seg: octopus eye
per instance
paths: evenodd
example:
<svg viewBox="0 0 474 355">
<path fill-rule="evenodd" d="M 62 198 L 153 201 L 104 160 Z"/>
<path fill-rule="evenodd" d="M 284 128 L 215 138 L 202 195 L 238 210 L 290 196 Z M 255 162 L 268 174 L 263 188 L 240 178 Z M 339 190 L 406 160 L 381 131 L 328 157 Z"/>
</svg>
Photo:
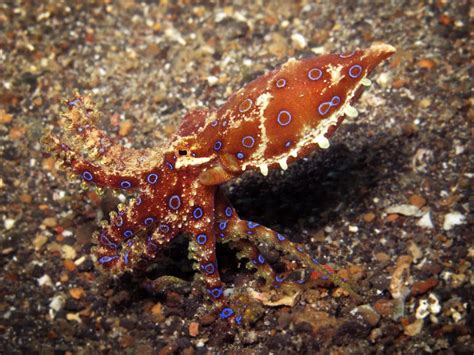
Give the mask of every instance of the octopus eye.
<svg viewBox="0 0 474 355">
<path fill-rule="evenodd" d="M 187 150 L 179 150 L 178 152 L 180 156 L 184 156 L 187 155 Z"/>
</svg>

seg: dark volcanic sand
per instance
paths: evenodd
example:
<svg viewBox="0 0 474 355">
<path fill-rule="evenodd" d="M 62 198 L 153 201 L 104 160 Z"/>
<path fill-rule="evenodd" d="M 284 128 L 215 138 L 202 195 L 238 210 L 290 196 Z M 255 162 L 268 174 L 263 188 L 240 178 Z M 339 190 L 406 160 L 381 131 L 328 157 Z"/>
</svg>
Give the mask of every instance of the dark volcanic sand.
<svg viewBox="0 0 474 355">
<path fill-rule="evenodd" d="M 221 6 L 184 1 L 182 6 L 123 0 L 114 2 L 9 1 L 0 3 L 0 220 L 1 263 L 0 286 L 0 351 L 7 353 L 30 353 L 36 349 L 48 353 L 109 351 L 144 354 L 182 352 L 188 354 L 228 350 L 232 353 L 334 353 L 473 353 L 471 300 L 473 279 L 472 215 L 469 195 L 472 166 L 472 67 L 468 1 L 359 1 L 308 2 L 270 1 L 262 5 L 232 4 Z M 141 147 L 161 144 L 170 136 L 186 109 L 198 106 L 216 106 L 245 83 L 289 58 L 369 46 L 375 40 L 395 45 L 399 52 L 373 74 L 373 83 L 356 106 L 361 114 L 338 129 L 330 149 L 265 178 L 257 174 L 246 175 L 226 188 L 241 215 L 285 233 L 293 240 L 306 243 L 313 253 L 350 271 L 364 300 L 359 307 L 333 288 L 313 287 L 305 290 L 294 307 L 265 307 L 263 316 L 249 328 L 234 328 L 193 315 L 204 301 L 200 285 L 194 281 L 185 240 L 178 242 L 152 275 L 170 274 L 185 279 L 185 284 L 154 293 L 143 290 L 134 276 L 114 278 L 97 270 L 90 253 L 90 236 L 99 221 L 117 203 L 116 197 L 81 190 L 77 181 L 68 181 L 38 143 L 45 129 L 58 124 L 64 101 L 76 91 L 93 94 L 104 114 L 103 126 L 126 142 Z M 223 277 L 229 284 L 250 276 L 233 262 L 222 265 Z M 223 248 L 219 254 L 232 257 L 232 252 Z"/>
</svg>

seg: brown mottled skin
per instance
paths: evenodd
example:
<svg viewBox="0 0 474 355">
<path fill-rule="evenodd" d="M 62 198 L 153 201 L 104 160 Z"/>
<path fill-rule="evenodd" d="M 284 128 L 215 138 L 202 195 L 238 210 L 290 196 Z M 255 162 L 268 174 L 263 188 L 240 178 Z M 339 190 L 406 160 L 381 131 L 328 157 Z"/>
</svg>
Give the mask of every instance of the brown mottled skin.
<svg viewBox="0 0 474 355">
<path fill-rule="evenodd" d="M 350 105 L 359 95 L 363 85 L 370 85 L 367 75 L 382 61 L 395 52 L 394 48 L 384 44 L 375 44 L 368 49 L 341 55 L 332 54 L 301 60 L 291 60 L 282 66 L 256 79 L 232 95 L 222 107 L 216 110 L 194 110 L 186 115 L 172 141 L 158 148 L 138 150 L 115 144 L 95 124 L 99 114 L 90 98 L 79 96 L 68 102 L 69 112 L 65 114 L 67 125 L 61 137 L 51 134 L 46 137 L 50 149 L 66 167 L 82 177 L 85 182 L 101 187 L 133 192 L 137 195 L 125 206 L 119 206 L 118 211 L 111 214 L 110 223 L 105 223 L 96 235 L 98 244 L 96 251 L 98 262 L 106 269 L 116 273 L 145 267 L 155 261 L 158 254 L 177 234 L 184 233 L 190 236 L 190 255 L 197 261 L 196 268 L 200 270 L 208 292 L 222 318 L 239 323 L 250 316 L 245 303 L 237 296 L 225 298 L 216 260 L 216 242 L 233 242 L 240 250 L 238 256 L 249 260 L 248 265 L 257 269 L 257 274 L 267 280 L 264 286 L 249 285 L 256 295 L 254 288 L 267 292 L 290 283 L 285 274 L 277 275 L 259 252 L 258 246 L 266 245 L 290 255 L 321 278 L 327 278 L 351 294 L 356 295 L 347 284 L 337 276 L 329 266 L 320 264 L 306 253 L 303 249 L 276 232 L 255 223 L 241 220 L 219 189 L 219 185 L 237 177 L 247 170 L 257 170 L 266 176 L 269 169 L 280 167 L 285 170 L 288 164 L 307 155 L 319 148 L 329 148 L 329 139 L 346 115 L 357 116 L 357 111 Z"/>
</svg>

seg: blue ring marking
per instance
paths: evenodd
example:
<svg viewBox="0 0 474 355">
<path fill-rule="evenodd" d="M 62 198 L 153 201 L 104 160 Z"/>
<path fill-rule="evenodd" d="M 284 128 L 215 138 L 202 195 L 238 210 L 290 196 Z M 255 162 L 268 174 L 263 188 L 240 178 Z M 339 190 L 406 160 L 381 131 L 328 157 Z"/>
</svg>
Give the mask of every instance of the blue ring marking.
<svg viewBox="0 0 474 355">
<path fill-rule="evenodd" d="M 123 257 L 123 258 L 125 265 L 128 265 L 129 259 L 129 251 L 126 251 Z"/>
<path fill-rule="evenodd" d="M 130 239 L 127 243 L 127 244 L 130 248 L 134 243 L 134 240 L 132 239 Z"/>
<path fill-rule="evenodd" d="M 160 224 L 159 229 L 160 231 L 164 233 L 168 233 L 170 231 L 170 227 L 166 224 Z"/>
<path fill-rule="evenodd" d="M 232 208 L 230 207 L 226 207 L 225 212 L 224 212 L 227 217 L 231 217 L 232 215 Z"/>
<path fill-rule="evenodd" d="M 264 264 L 265 262 L 265 261 L 264 257 L 260 254 L 257 258 L 257 259 L 260 264 Z"/>
<path fill-rule="evenodd" d="M 120 227 L 122 226 L 124 222 L 122 217 L 121 215 L 117 215 L 116 220 L 114 222 L 115 226 Z"/>
<path fill-rule="evenodd" d="M 332 107 L 330 102 L 324 102 L 319 105 L 318 110 L 319 114 L 322 116 L 326 115 L 329 111 L 331 107 Z"/>
<path fill-rule="evenodd" d="M 290 124 L 292 119 L 292 115 L 289 111 L 285 110 L 281 110 L 278 115 L 277 117 L 277 121 L 280 126 L 286 126 Z M 282 115 L 286 115 L 286 121 L 282 121 Z"/>
<path fill-rule="evenodd" d="M 245 157 L 244 153 L 240 152 L 239 151 L 236 155 L 236 157 L 240 160 L 244 159 Z"/>
<path fill-rule="evenodd" d="M 171 170 L 174 170 L 174 168 L 173 164 L 167 161 L 165 163 L 167 167 Z"/>
<path fill-rule="evenodd" d="M 287 141 L 284 145 L 285 148 L 288 148 L 290 146 L 292 142 L 291 141 Z"/>
<path fill-rule="evenodd" d="M 235 322 L 239 325 L 241 325 L 242 317 L 241 315 L 235 317 Z"/>
<path fill-rule="evenodd" d="M 123 233 L 123 235 L 125 238 L 129 238 L 133 236 L 133 231 L 129 229 L 127 231 L 126 229 Z"/>
<path fill-rule="evenodd" d="M 128 189 L 132 187 L 132 183 L 131 182 L 127 180 L 124 180 L 120 182 L 120 187 L 124 189 Z"/>
<path fill-rule="evenodd" d="M 220 233 L 220 237 L 223 238 L 226 236 L 222 233 Z"/>
<path fill-rule="evenodd" d="M 145 218 L 143 222 L 144 224 L 144 225 L 148 226 L 152 224 L 155 220 L 155 218 L 153 217 L 149 217 Z"/>
<path fill-rule="evenodd" d="M 323 275 L 319 277 L 323 280 L 327 280 L 330 278 L 328 276 L 324 275 Z"/>
<path fill-rule="evenodd" d="M 203 212 L 202 208 L 198 207 L 196 207 L 193 212 L 193 216 L 195 219 L 199 219 L 202 218 L 203 214 Z"/>
<path fill-rule="evenodd" d="M 109 239 L 107 237 L 105 234 L 101 234 L 99 240 L 103 245 L 108 246 L 114 249 L 117 249 L 117 245 L 114 243 Z"/>
<path fill-rule="evenodd" d="M 252 229 L 257 227 L 261 225 L 255 222 L 249 221 L 247 223 L 248 228 Z"/>
<path fill-rule="evenodd" d="M 285 239 L 285 238 L 282 234 L 278 233 L 277 234 L 277 239 L 280 241 L 284 241 Z"/>
<path fill-rule="evenodd" d="M 253 105 L 253 101 L 249 98 L 247 98 L 239 104 L 239 108 L 238 109 L 240 113 L 244 113 L 250 110 Z M 245 105 L 244 106 L 244 107 L 241 106 Z"/>
<path fill-rule="evenodd" d="M 301 246 L 297 246 L 296 249 L 300 252 L 304 252 L 304 248 Z"/>
<path fill-rule="evenodd" d="M 312 257 L 313 264 L 314 263 L 318 265 L 320 264 L 318 260 L 314 257 Z"/>
<path fill-rule="evenodd" d="M 219 298 L 223 293 L 223 292 L 222 288 L 221 288 L 215 287 L 217 288 L 209 289 L 208 288 L 208 293 L 214 298 Z"/>
<path fill-rule="evenodd" d="M 146 179 L 148 183 L 152 185 L 156 183 L 158 180 L 158 174 L 154 173 L 151 173 L 147 175 Z"/>
<path fill-rule="evenodd" d="M 181 204 L 181 200 L 179 196 L 177 195 L 173 195 L 169 198 L 168 203 L 168 207 L 173 210 L 177 210 L 180 208 Z"/>
<path fill-rule="evenodd" d="M 252 136 L 248 135 L 246 136 L 244 136 L 241 141 L 242 145 L 246 148 L 252 148 L 255 144 L 255 140 Z M 247 141 L 250 140 L 250 143 L 245 141 Z"/>
<path fill-rule="evenodd" d="M 215 120 L 211 122 L 211 126 L 214 127 L 216 127 L 218 125 L 218 121 L 216 120 Z"/>
<path fill-rule="evenodd" d="M 222 221 L 219 223 L 219 227 L 218 228 L 222 231 L 226 229 L 228 222 L 229 221 Z"/>
<path fill-rule="evenodd" d="M 299 284 L 304 284 L 305 282 L 305 280 L 303 279 L 301 280 L 296 280 L 295 282 Z"/>
<path fill-rule="evenodd" d="M 313 80 L 311 81 L 316 81 L 320 79 L 321 78 L 323 74 L 322 70 L 316 67 L 311 69 L 310 69 L 307 74 L 308 79 Z M 316 76 L 315 74 L 314 76 L 314 72 L 317 72 Z"/>
<path fill-rule="evenodd" d="M 278 275 L 275 276 L 275 281 L 279 283 L 283 282 L 285 279 L 286 278 Z"/>
<path fill-rule="evenodd" d="M 90 172 L 86 170 L 87 171 L 84 171 L 81 175 L 82 178 L 87 181 L 91 181 L 93 180 L 93 176 Z"/>
<path fill-rule="evenodd" d="M 81 101 L 79 98 L 77 98 L 73 100 L 68 102 L 68 106 L 72 106 L 76 107 L 77 106 L 76 104 Z"/>
<path fill-rule="evenodd" d="M 135 202 L 137 206 L 141 205 L 142 204 L 142 200 L 141 196 L 139 196 L 136 198 L 136 202 Z"/>
<path fill-rule="evenodd" d="M 348 72 L 348 73 L 350 77 L 355 79 L 359 77 L 361 75 L 362 71 L 362 67 L 360 65 L 356 64 L 352 66 L 351 66 Z M 353 73 L 354 68 L 356 71 L 356 73 Z"/>
<path fill-rule="evenodd" d="M 217 140 L 214 144 L 213 148 L 215 151 L 219 151 L 222 147 L 223 145 L 221 141 L 219 140 Z"/>
<path fill-rule="evenodd" d="M 341 100 L 339 96 L 336 95 L 332 97 L 330 101 L 327 101 L 320 104 L 318 108 L 318 111 L 321 116 L 323 116 L 327 114 L 331 108 L 337 106 L 340 102 Z"/>
<path fill-rule="evenodd" d="M 234 315 L 234 312 L 232 308 L 228 307 L 226 307 L 221 311 L 219 315 L 221 319 L 226 319 Z"/>
<path fill-rule="evenodd" d="M 201 268 L 206 274 L 211 275 L 215 273 L 215 265 L 213 263 L 209 263 L 207 264 L 201 265 Z"/>
<path fill-rule="evenodd" d="M 347 58 L 352 57 L 355 53 L 355 51 L 351 51 L 353 52 L 349 52 L 348 54 L 340 54 L 339 57 L 344 59 Z"/>
<path fill-rule="evenodd" d="M 207 241 L 207 235 L 203 233 L 201 234 L 199 234 L 196 238 L 197 243 L 200 245 L 204 245 Z"/>
<path fill-rule="evenodd" d="M 333 96 L 330 102 L 332 106 L 337 106 L 340 102 L 341 101 L 340 97 L 336 95 L 337 96 Z"/>
<path fill-rule="evenodd" d="M 276 83 L 276 87 L 279 88 L 283 88 L 285 87 L 287 82 L 286 81 L 285 79 L 281 78 L 277 80 Z"/>
<path fill-rule="evenodd" d="M 117 256 L 104 256 L 98 259 L 100 265 L 101 264 L 102 264 L 110 262 L 117 259 L 119 257 Z"/>
</svg>

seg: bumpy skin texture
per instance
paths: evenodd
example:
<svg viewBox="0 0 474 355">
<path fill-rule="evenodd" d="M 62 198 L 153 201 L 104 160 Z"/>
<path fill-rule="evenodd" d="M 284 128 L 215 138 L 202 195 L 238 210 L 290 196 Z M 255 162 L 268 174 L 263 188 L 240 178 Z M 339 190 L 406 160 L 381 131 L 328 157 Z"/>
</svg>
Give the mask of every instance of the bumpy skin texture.
<svg viewBox="0 0 474 355">
<path fill-rule="evenodd" d="M 61 138 L 50 133 L 46 138 L 50 149 L 65 166 L 82 177 L 85 182 L 100 187 L 135 193 L 135 198 L 111 214 L 110 219 L 95 236 L 97 243 L 96 253 L 98 261 L 105 269 L 116 273 L 145 267 L 156 260 L 157 255 L 177 234 L 184 233 L 190 236 L 190 253 L 202 275 L 209 297 L 213 300 L 220 317 L 238 323 L 250 316 L 241 295 L 226 300 L 216 261 L 216 242 L 231 242 L 239 250 L 238 257 L 248 259 L 248 265 L 257 269 L 257 274 L 267 281 L 261 287 L 266 292 L 290 283 L 302 283 L 306 279 L 287 278 L 288 274 L 276 274 L 259 251 L 259 246 L 272 247 L 298 260 L 301 266 L 313 271 L 313 275 L 330 280 L 351 294 L 356 295 L 345 282 L 337 277 L 332 269 L 306 254 L 302 246 L 296 245 L 280 234 L 250 221 L 242 221 L 217 187 L 249 170 L 258 170 L 265 176 L 271 168 L 287 169 L 288 164 L 307 155 L 318 148 L 325 149 L 329 147 L 329 139 L 346 115 L 356 116 L 357 112 L 350 104 L 359 96 L 362 86 L 371 84 L 367 77 L 376 65 L 394 53 L 394 48 L 384 44 L 375 44 L 369 48 L 340 55 L 333 54 L 301 60 L 292 59 L 280 67 L 256 79 L 230 97 L 222 107 L 216 110 L 194 110 L 186 115 L 172 141 L 158 149 L 135 150 L 114 143 L 94 125 L 99 115 L 89 97 L 78 97 L 68 102 L 67 125 Z"/>
</svg>

